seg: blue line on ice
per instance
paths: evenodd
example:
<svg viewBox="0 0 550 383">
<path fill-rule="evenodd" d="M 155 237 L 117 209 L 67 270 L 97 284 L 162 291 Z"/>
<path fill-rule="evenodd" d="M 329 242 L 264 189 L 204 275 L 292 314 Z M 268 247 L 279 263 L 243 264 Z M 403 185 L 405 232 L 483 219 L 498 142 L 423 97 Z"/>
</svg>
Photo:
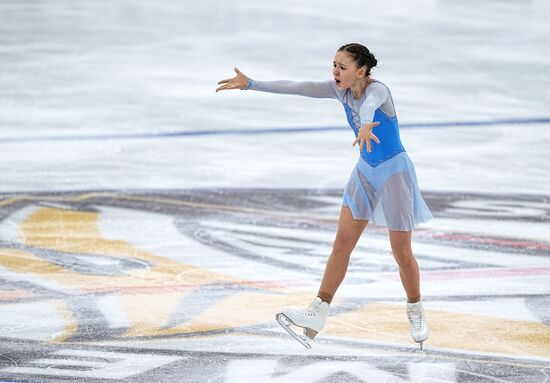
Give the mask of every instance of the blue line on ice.
<svg viewBox="0 0 550 383">
<path fill-rule="evenodd" d="M 296 127 L 233 129 L 221 130 L 197 130 L 166 132 L 122 134 L 75 135 L 53 136 L 15 137 L 10 137 L 0 138 L 0 143 L 36 142 L 45 141 L 75 141 L 98 140 L 135 139 L 162 138 L 193 136 L 236 135 L 280 134 L 283 133 L 303 133 L 325 131 L 333 131 L 345 129 L 344 125 L 337 127 Z M 521 119 L 500 119 L 480 121 L 459 121 L 437 122 L 400 123 L 400 128 L 434 128 L 457 127 L 485 126 L 500 125 L 533 124 L 550 124 L 550 118 L 525 118 Z"/>
</svg>

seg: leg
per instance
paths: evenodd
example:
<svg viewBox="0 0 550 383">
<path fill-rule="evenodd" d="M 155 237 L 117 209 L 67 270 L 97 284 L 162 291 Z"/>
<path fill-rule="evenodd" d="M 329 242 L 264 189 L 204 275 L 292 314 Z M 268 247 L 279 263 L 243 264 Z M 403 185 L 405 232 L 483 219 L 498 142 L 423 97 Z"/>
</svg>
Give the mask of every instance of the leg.
<svg viewBox="0 0 550 383">
<path fill-rule="evenodd" d="M 368 220 L 355 220 L 353 217 L 349 208 L 344 205 L 341 210 L 336 237 L 333 245 L 333 249 L 326 266 L 323 278 L 318 295 L 324 302 L 330 303 L 337 289 L 343 280 L 347 270 L 351 253 L 365 228 L 368 224 Z"/>
<path fill-rule="evenodd" d="M 413 255 L 411 247 L 412 231 L 405 232 L 393 231 L 389 230 L 392 251 L 399 266 L 401 280 L 407 295 L 407 315 L 409 323 L 411 336 L 415 342 L 419 343 L 422 351 L 424 342 L 429 336 L 429 328 L 426 316 L 425 317 L 423 306 L 420 300 L 419 271 L 418 265 Z"/>
<path fill-rule="evenodd" d="M 420 278 L 418 265 L 412 251 L 411 245 L 412 231 L 395 231 L 389 230 L 390 241 L 394 257 L 399 267 L 399 272 L 403 286 L 406 292 L 407 298 L 409 303 L 414 303 L 420 301 Z"/>
<path fill-rule="evenodd" d="M 334 294 L 344 278 L 347 270 L 350 255 L 368 222 L 367 220 L 354 220 L 349 207 L 342 207 L 337 230 L 336 238 L 333 245 L 333 250 L 326 266 L 324 276 L 317 296 L 307 310 L 284 309 L 276 315 L 277 322 L 293 337 L 306 347 L 311 348 L 309 341 L 313 339 L 324 326 L 329 310 L 329 305 Z M 296 326 L 303 329 L 304 337 L 294 331 L 290 326 Z"/>
</svg>

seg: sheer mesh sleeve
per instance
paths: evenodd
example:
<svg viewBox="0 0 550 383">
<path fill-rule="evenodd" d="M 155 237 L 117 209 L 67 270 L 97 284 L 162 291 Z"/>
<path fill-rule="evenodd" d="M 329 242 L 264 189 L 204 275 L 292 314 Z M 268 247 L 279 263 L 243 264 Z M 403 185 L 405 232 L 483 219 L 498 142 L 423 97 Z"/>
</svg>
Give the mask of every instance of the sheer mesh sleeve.
<svg viewBox="0 0 550 383">
<path fill-rule="evenodd" d="M 332 81 L 315 82 L 313 81 L 303 81 L 299 82 L 283 80 L 284 81 L 258 81 L 250 79 L 246 89 L 272 93 L 298 95 L 317 98 L 333 98 L 340 99 L 338 91 Z"/>
<path fill-rule="evenodd" d="M 365 100 L 362 105 L 360 109 L 360 113 L 361 125 L 362 125 L 368 122 L 372 122 L 372 120 L 376 110 L 386 103 L 389 97 L 389 92 L 386 86 L 378 82 L 374 82 L 367 87 L 367 92 Z"/>
</svg>

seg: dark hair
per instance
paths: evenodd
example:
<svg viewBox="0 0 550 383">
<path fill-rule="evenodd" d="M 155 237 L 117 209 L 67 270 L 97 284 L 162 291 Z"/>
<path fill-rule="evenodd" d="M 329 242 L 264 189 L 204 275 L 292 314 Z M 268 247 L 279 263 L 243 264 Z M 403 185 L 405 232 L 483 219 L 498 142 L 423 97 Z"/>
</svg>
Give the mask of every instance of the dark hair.
<svg viewBox="0 0 550 383">
<path fill-rule="evenodd" d="M 351 55 L 359 69 L 364 66 L 368 67 L 367 68 L 366 76 L 370 75 L 370 70 L 377 65 L 377 61 L 373 54 L 369 50 L 368 48 L 363 45 L 356 43 L 351 43 L 344 45 L 337 50 L 340 52 L 346 52 Z"/>
</svg>

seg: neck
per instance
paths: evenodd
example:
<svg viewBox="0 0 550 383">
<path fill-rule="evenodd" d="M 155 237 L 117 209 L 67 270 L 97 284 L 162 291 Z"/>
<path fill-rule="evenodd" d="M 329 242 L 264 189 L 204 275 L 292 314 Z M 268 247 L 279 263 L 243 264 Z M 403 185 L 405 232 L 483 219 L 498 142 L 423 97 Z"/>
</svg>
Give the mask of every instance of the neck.
<svg viewBox="0 0 550 383">
<path fill-rule="evenodd" d="M 352 86 L 350 88 L 354 96 L 354 98 L 358 99 L 363 96 L 369 84 L 373 82 L 373 81 L 370 77 L 366 77 L 364 78 L 358 79 L 356 83 Z"/>
</svg>

